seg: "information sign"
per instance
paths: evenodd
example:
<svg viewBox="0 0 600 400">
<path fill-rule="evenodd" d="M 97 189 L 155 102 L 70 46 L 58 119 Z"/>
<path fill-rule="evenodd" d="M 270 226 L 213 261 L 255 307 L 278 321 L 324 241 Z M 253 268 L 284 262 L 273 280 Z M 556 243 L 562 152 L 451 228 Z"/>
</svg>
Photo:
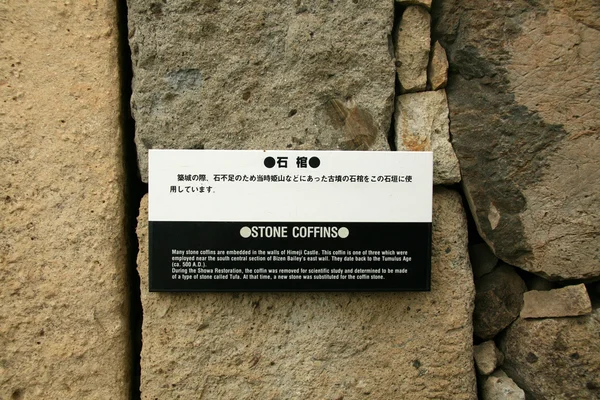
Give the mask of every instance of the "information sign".
<svg viewBox="0 0 600 400">
<path fill-rule="evenodd" d="M 149 150 L 149 278 L 151 291 L 380 291 L 429 290 L 431 265 L 432 159 L 431 152 L 203 150 Z"/>
</svg>

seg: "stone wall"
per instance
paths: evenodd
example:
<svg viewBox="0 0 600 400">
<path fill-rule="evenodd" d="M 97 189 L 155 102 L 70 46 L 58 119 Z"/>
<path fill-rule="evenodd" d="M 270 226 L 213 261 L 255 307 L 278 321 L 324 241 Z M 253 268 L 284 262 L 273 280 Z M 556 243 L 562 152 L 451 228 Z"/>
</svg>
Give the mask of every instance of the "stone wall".
<svg viewBox="0 0 600 400">
<path fill-rule="evenodd" d="M 451 398 L 456 399 L 595 399 L 600 395 L 600 325 L 599 168 L 600 6 L 593 0 L 492 1 L 484 6 L 476 0 L 345 0 L 313 1 L 146 0 L 37 2 L 0 1 L 0 124 L 2 200 L 0 204 L 0 346 L 0 397 L 9 399 L 58 398 L 359 399 Z M 231 149 L 434 150 L 432 290 L 426 293 L 149 293 L 147 278 L 147 200 L 141 192 L 127 198 L 124 193 L 144 187 L 133 178 L 139 172 L 124 147 L 135 139 L 141 181 L 147 181 L 147 150 L 153 148 Z M 136 128 L 121 124 L 120 106 L 130 101 Z M 126 277 L 136 254 L 141 287 Z M 131 350 L 136 335 L 142 335 L 141 362 Z M 132 51 L 119 53 L 118 36 Z M 118 88 L 132 84 L 131 100 Z M 140 248 L 125 242 L 137 233 Z M 137 232 L 128 224 L 139 213 Z M 119 18 L 128 20 L 127 29 L 119 29 Z M 141 333 L 135 322 L 144 315 Z M 133 81 L 125 72 L 131 62 Z"/>
</svg>

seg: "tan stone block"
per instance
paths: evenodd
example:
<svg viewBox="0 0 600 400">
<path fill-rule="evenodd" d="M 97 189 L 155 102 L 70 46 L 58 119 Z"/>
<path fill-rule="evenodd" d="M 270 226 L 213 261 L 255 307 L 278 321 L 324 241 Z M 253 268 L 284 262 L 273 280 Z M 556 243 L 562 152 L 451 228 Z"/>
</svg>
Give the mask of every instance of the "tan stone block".
<svg viewBox="0 0 600 400">
<path fill-rule="evenodd" d="M 590 299 L 584 284 L 567 286 L 563 288 L 546 291 L 540 291 L 534 290 L 523 293 L 524 304 L 520 314 L 521 318 L 537 318 L 578 316 L 588 314 L 592 312 L 592 307 Z"/>
<path fill-rule="evenodd" d="M 0 2 L 0 167 L 1 202 L 0 207 L 0 399 L 129 399 L 129 342 L 124 227 L 123 175 L 119 110 L 120 106 L 116 2 L 107 0 L 59 2 L 14 0 Z"/>
</svg>

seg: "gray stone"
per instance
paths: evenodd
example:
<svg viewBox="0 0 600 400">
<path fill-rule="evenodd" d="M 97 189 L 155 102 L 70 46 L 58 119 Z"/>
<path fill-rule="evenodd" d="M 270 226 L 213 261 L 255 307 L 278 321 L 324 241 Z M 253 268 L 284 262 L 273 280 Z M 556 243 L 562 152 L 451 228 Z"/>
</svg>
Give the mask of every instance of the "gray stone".
<svg viewBox="0 0 600 400">
<path fill-rule="evenodd" d="M 476 280 L 476 292 L 474 316 L 474 331 L 476 335 L 483 339 L 491 339 L 506 327 L 518 317 L 523 303 L 523 294 L 527 289 L 525 283 L 514 270 L 511 266 L 502 263 L 491 272 Z"/>
<path fill-rule="evenodd" d="M 130 398 L 130 365 L 127 266 L 124 222 L 125 216 L 123 156 L 120 123 L 120 83 L 118 57 L 117 3 L 111 0 L 54 2 L 15 0 L 0 3 L 0 194 L 0 399 L 11 400 L 49 399 L 107 399 L 124 400 Z"/>
<path fill-rule="evenodd" d="M 410 399 L 431 398 L 476 399 L 475 378 L 472 361 L 472 316 L 474 289 L 467 254 L 466 222 L 460 196 L 452 191 L 437 189 L 434 195 L 433 216 L 432 288 L 430 292 L 406 293 L 152 293 L 148 292 L 147 255 L 147 202 L 143 200 L 138 227 L 140 250 L 138 261 L 144 317 L 143 332 L 141 391 L 144 399 L 184 398 L 253 399 L 364 399 L 366 395 L 381 399 L 405 398 Z"/>
<path fill-rule="evenodd" d="M 427 10 L 419 6 L 408 6 L 402 15 L 400 23 L 395 36 L 395 53 L 398 78 L 403 92 L 409 92 L 422 91 L 426 89 L 427 79 L 427 70 L 429 61 L 430 45 L 430 38 L 431 34 L 430 30 L 431 18 Z"/>
<path fill-rule="evenodd" d="M 496 346 L 493 340 L 489 340 L 478 345 L 474 346 L 474 358 L 476 367 L 478 372 L 483 375 L 489 375 L 495 371 L 498 366 L 502 365 L 504 360 L 504 356 Z"/>
<path fill-rule="evenodd" d="M 431 8 L 432 0 L 395 0 L 398 4 L 406 6 L 409 5 L 419 5 L 424 7 L 428 9 L 428 10 Z"/>
<path fill-rule="evenodd" d="M 428 74 L 428 80 L 432 90 L 436 90 L 446 87 L 448 76 L 448 66 L 449 68 L 446 52 L 439 42 L 440 41 L 436 41 L 431 51 L 431 59 L 429 63 Z"/>
<path fill-rule="evenodd" d="M 479 0 L 443 0 L 435 10 L 436 35 L 448 53 L 451 73 L 447 89 L 449 100 L 452 142 L 460 163 L 464 188 L 480 233 L 501 260 L 552 280 L 597 278 L 600 274 L 600 212 L 600 140 L 596 140 L 600 127 L 600 77 L 598 63 L 600 59 L 600 3 L 594 0 L 491 1 L 483 8 Z"/>
<path fill-rule="evenodd" d="M 395 116 L 395 128 L 396 136 L 395 141 L 398 150 L 413 151 L 433 151 L 434 163 L 434 173 L 433 178 L 434 184 L 452 184 L 460 181 L 460 170 L 456 156 L 449 141 L 449 125 L 447 100 L 444 90 L 404 94 L 396 97 Z"/>
<path fill-rule="evenodd" d="M 521 318 L 537 318 L 578 316 L 588 314 L 592 312 L 592 307 L 591 302 L 584 284 L 567 286 L 563 288 L 546 291 L 542 291 L 532 290 L 524 293 L 524 304 L 520 314 Z"/>
<path fill-rule="evenodd" d="M 592 314 L 573 318 L 517 319 L 506 331 L 499 344 L 505 355 L 504 371 L 527 393 L 528 398 L 542 399 L 599 399 L 600 393 L 600 313 L 598 309 Z"/>
<path fill-rule="evenodd" d="M 525 393 L 513 380 L 506 376 L 488 376 L 482 388 L 482 400 L 525 400 Z"/>
<path fill-rule="evenodd" d="M 136 126 L 136 140 L 142 176 L 146 181 L 147 148 L 306 149 L 389 150 L 387 137 L 393 112 L 395 69 L 390 47 L 394 2 L 368 1 L 335 3 L 306 0 L 283 2 L 272 0 L 255 1 L 251 4 L 208 0 L 164 2 L 149 0 L 128 0 L 130 33 L 134 75 L 132 105 Z"/>
<path fill-rule="evenodd" d="M 494 269 L 498 262 L 497 258 L 486 243 L 480 243 L 469 246 L 469 253 L 471 264 L 473 268 L 474 277 L 477 279 L 486 274 L 490 272 Z"/>
</svg>

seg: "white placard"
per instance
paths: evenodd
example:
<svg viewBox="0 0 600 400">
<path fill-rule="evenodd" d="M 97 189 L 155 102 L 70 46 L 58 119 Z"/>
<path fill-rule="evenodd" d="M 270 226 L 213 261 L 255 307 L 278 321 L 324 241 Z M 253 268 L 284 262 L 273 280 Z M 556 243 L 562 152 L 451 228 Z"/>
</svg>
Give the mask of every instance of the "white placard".
<svg viewBox="0 0 600 400">
<path fill-rule="evenodd" d="M 216 150 L 149 150 L 149 221 L 236 221 L 259 222 L 431 222 L 432 212 L 433 162 L 431 152 L 349 151 Z"/>
</svg>

